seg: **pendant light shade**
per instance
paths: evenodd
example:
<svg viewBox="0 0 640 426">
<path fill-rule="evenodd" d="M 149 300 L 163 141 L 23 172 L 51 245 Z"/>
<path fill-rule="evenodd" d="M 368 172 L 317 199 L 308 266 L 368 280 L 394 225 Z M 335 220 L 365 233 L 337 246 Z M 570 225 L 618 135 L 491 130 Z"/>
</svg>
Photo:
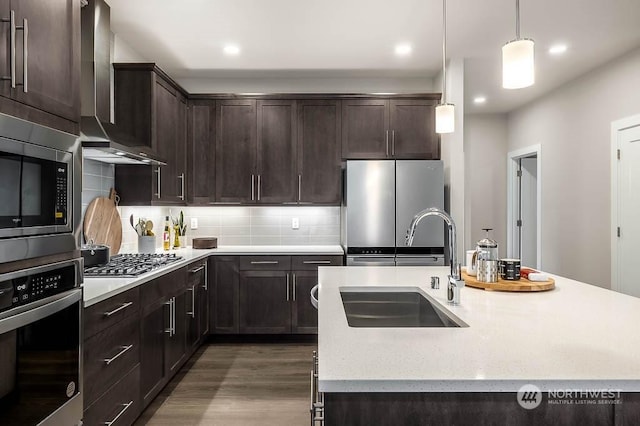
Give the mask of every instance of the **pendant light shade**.
<svg viewBox="0 0 640 426">
<path fill-rule="evenodd" d="M 435 125 L 436 133 L 442 134 L 445 133 L 452 133 L 455 129 L 455 110 L 454 105 L 446 102 L 446 0 L 443 0 L 443 37 L 442 70 L 442 94 L 441 103 L 435 107 Z"/>
<path fill-rule="evenodd" d="M 455 109 L 453 104 L 438 104 L 435 109 L 436 133 L 442 134 L 446 133 L 450 133 L 454 132 L 455 126 Z"/>
<path fill-rule="evenodd" d="M 519 0 L 516 0 L 516 39 L 505 44 L 502 48 L 503 88 L 508 89 L 515 89 L 524 88 L 533 85 L 535 81 L 534 50 L 534 40 L 523 38 L 520 37 Z"/>
</svg>

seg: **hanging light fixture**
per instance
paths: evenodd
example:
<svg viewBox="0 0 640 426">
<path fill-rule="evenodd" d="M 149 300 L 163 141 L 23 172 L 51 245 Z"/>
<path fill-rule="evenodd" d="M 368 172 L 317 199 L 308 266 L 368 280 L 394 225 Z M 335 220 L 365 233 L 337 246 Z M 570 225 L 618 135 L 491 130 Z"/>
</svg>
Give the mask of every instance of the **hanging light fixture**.
<svg viewBox="0 0 640 426">
<path fill-rule="evenodd" d="M 519 0 L 516 0 L 516 39 L 505 44 L 502 48 L 503 76 L 503 88 L 510 89 L 515 89 L 524 88 L 533 85 L 535 81 L 534 58 L 534 40 L 520 37 L 520 15 Z"/>
<path fill-rule="evenodd" d="M 441 134 L 454 132 L 455 126 L 455 112 L 454 105 L 446 102 L 446 0 L 443 0 L 443 23 L 442 72 L 442 94 L 441 103 L 435 107 L 436 132 Z"/>
</svg>

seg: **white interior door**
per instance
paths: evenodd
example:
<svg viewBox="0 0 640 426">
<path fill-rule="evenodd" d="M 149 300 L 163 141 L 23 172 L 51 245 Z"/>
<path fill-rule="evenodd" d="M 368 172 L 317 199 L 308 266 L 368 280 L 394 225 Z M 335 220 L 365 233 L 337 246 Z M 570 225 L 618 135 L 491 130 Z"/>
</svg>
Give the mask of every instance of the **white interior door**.
<svg viewBox="0 0 640 426">
<path fill-rule="evenodd" d="M 520 158 L 520 170 L 521 170 L 520 183 L 520 257 L 522 265 L 535 268 L 537 264 L 537 164 L 538 160 L 536 156 Z"/>
<path fill-rule="evenodd" d="M 618 216 L 619 236 L 617 240 L 618 264 L 618 288 L 624 293 L 640 297 L 640 281 L 638 281 L 636 268 L 639 260 L 640 230 L 640 125 L 619 131 L 619 139 L 620 159 L 618 163 Z"/>
</svg>

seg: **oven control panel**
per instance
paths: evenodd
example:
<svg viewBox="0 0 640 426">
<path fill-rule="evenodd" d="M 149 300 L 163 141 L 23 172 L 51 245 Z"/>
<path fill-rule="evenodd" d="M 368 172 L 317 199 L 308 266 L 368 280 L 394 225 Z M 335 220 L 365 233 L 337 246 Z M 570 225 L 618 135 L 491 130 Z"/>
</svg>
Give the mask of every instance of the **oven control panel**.
<svg viewBox="0 0 640 426">
<path fill-rule="evenodd" d="M 76 269 L 72 264 L 64 267 L 43 272 L 18 277 L 0 282 L 0 312 L 22 305 L 30 303 L 68 290 L 77 286 L 76 279 Z"/>
</svg>

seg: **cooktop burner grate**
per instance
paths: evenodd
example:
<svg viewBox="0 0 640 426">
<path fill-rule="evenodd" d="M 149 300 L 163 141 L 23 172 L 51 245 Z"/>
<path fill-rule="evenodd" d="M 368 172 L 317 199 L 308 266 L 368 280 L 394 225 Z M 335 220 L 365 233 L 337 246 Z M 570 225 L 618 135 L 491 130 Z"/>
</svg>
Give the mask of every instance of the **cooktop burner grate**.
<svg viewBox="0 0 640 426">
<path fill-rule="evenodd" d="M 183 258 L 173 253 L 169 254 L 163 253 L 158 254 L 121 254 L 111 257 L 109 263 L 105 265 L 88 267 L 84 268 L 84 277 L 135 277 L 140 275 L 162 267 L 179 260 Z"/>
</svg>

